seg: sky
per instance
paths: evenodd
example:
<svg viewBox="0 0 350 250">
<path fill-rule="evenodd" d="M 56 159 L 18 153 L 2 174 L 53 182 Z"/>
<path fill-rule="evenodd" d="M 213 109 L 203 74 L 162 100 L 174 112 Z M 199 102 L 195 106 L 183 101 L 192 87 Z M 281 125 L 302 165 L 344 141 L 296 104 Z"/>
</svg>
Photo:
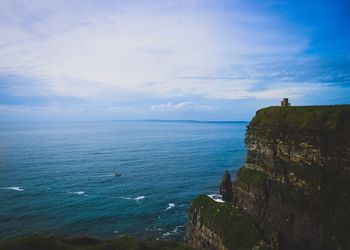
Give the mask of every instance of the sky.
<svg viewBox="0 0 350 250">
<path fill-rule="evenodd" d="M 0 121 L 122 120 L 129 119 L 172 119 L 249 121 L 258 109 L 273 105 L 278 105 L 283 97 L 289 97 L 292 105 L 350 104 L 350 0 L 314 1 L 251 0 L 156 1 L 68 0 L 0 0 Z"/>
</svg>

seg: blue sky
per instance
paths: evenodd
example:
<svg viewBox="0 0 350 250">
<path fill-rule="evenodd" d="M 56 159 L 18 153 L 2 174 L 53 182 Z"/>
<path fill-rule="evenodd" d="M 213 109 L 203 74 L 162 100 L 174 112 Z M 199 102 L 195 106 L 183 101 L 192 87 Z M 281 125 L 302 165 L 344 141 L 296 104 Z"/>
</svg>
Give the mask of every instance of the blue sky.
<svg viewBox="0 0 350 250">
<path fill-rule="evenodd" d="M 0 0 L 0 120 L 105 120 L 128 119 L 186 119 L 209 120 L 250 120 L 257 109 L 272 105 L 278 105 L 281 97 L 289 97 L 294 105 L 350 104 L 350 1 L 215 1 L 154 1 L 68 0 L 21 0 Z"/>
</svg>

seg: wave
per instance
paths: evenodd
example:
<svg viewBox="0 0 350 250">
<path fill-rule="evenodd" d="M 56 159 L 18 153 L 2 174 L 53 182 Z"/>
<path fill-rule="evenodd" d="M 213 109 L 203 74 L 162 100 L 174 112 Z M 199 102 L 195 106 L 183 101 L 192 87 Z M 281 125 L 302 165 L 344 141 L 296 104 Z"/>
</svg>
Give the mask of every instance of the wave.
<svg viewBox="0 0 350 250">
<path fill-rule="evenodd" d="M 139 201 L 145 198 L 145 196 L 139 196 L 133 199 L 135 200 L 135 201 L 139 203 L 141 202 Z"/>
<path fill-rule="evenodd" d="M 175 207 L 175 204 L 173 203 L 169 203 L 167 208 L 164 210 L 169 210 L 174 207 Z"/>
<path fill-rule="evenodd" d="M 171 232 L 167 232 L 162 234 L 163 238 L 173 235 L 173 233 Z"/>
<path fill-rule="evenodd" d="M 3 187 L 5 188 L 0 188 L 2 189 L 9 190 L 20 191 L 20 192 L 25 190 L 21 187 Z"/>
<path fill-rule="evenodd" d="M 67 193 L 72 194 L 80 195 L 89 196 L 85 194 L 85 191 L 79 191 L 73 192 L 67 191 Z"/>
<path fill-rule="evenodd" d="M 141 200 L 145 199 L 145 196 L 139 196 L 134 198 L 130 197 L 126 197 L 120 196 L 122 197 L 116 197 L 118 198 L 126 200 L 134 200 L 138 203 L 140 203 Z"/>
<path fill-rule="evenodd" d="M 171 232 L 178 233 L 178 229 L 181 228 L 185 227 L 183 226 L 185 225 L 178 225 L 180 226 L 176 226 L 175 229 Z"/>
<path fill-rule="evenodd" d="M 208 194 L 207 196 L 213 200 L 217 202 L 223 203 L 225 201 L 222 200 L 222 196 L 218 194 Z"/>
<path fill-rule="evenodd" d="M 134 198 L 128 197 L 116 197 L 118 198 L 128 200 L 132 200 Z"/>
<path fill-rule="evenodd" d="M 179 228 L 183 228 L 185 226 L 183 225 L 179 225 L 181 226 L 176 226 L 174 230 L 167 232 L 166 232 L 162 234 L 163 238 L 174 235 L 178 235 L 179 233 Z"/>
<path fill-rule="evenodd" d="M 103 175 L 91 176 L 97 178 L 108 177 L 112 177 L 116 175 L 112 174 L 105 174 L 107 175 Z"/>
<path fill-rule="evenodd" d="M 146 227 L 145 230 L 148 231 L 156 231 L 160 232 L 161 231 L 166 231 L 164 229 L 160 228 L 150 228 Z"/>
</svg>

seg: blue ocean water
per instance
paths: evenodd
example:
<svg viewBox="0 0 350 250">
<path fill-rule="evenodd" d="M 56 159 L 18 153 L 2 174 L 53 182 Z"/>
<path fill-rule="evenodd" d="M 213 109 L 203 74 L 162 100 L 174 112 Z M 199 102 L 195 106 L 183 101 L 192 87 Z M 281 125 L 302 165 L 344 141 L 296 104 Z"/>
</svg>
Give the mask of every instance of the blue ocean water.
<svg viewBox="0 0 350 250">
<path fill-rule="evenodd" d="M 123 234 L 131 234 L 143 239 L 182 239 L 186 228 L 187 212 L 192 199 L 201 194 L 218 193 L 218 189 L 224 170 L 228 169 L 234 175 L 245 159 L 246 153 L 244 145 L 245 123 L 152 122 L 148 121 L 120 121 L 116 122 L 20 122 L 16 123 L 8 122 L 0 123 L 0 240 L 37 233 L 46 235 L 53 234 L 63 236 L 91 236 L 105 238 L 111 238 Z M 123 175 L 118 177 L 114 176 L 115 170 Z"/>
</svg>

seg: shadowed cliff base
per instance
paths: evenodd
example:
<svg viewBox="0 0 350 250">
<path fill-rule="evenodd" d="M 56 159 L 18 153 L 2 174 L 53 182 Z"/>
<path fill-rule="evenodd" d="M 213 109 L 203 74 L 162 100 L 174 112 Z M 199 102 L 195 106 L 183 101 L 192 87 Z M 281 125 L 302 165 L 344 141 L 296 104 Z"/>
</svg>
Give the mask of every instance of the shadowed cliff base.
<svg viewBox="0 0 350 250">
<path fill-rule="evenodd" d="M 257 111 L 256 115 L 248 126 L 246 135 L 247 159 L 244 165 L 239 171 L 233 185 L 233 202 L 224 204 L 227 216 L 222 217 L 206 212 L 216 208 L 221 205 L 211 201 L 204 206 L 197 206 L 195 200 L 189 213 L 188 242 L 195 246 L 202 246 L 215 249 L 262 249 L 268 246 L 272 249 L 300 250 L 321 249 L 350 249 L 350 105 L 337 105 L 335 106 L 271 107 Z M 254 245 L 255 237 L 248 237 L 250 244 L 244 246 L 225 240 L 234 238 L 232 230 L 236 230 L 237 219 L 233 216 L 237 211 L 251 219 L 259 232 L 266 245 Z M 240 227 L 235 233 L 244 237 L 252 234 L 246 234 L 244 227 Z"/>
<path fill-rule="evenodd" d="M 113 240 L 101 240 L 87 237 L 77 238 L 63 238 L 51 236 L 52 237 L 45 237 L 37 235 L 34 235 L 29 237 L 16 239 L 0 243 L 0 249 L 3 250 L 99 250 L 103 249 L 134 250 L 193 250 L 193 248 L 177 242 L 165 241 L 160 240 L 158 241 L 142 241 L 130 236 L 121 236 Z"/>
</svg>

